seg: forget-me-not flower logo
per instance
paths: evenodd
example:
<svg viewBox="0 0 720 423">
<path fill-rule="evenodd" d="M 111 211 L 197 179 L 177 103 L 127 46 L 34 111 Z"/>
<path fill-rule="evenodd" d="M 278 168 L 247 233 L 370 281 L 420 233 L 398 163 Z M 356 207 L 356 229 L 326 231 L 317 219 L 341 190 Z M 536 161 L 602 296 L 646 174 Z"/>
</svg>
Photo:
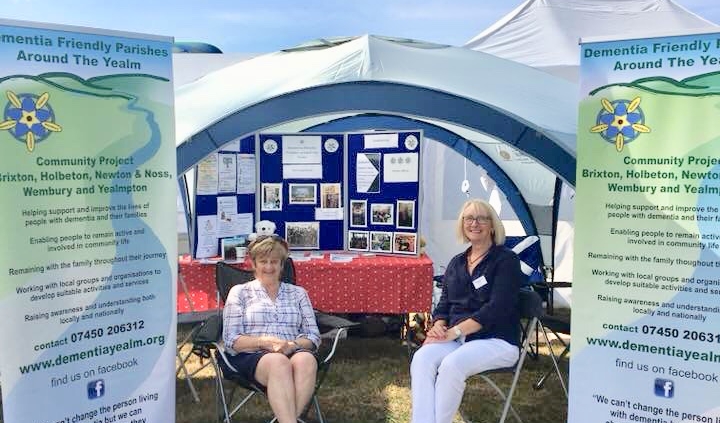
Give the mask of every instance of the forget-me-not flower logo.
<svg viewBox="0 0 720 423">
<path fill-rule="evenodd" d="M 641 97 L 637 97 L 631 101 L 623 99 L 612 101 L 612 102 L 605 98 L 601 99 L 602 108 L 599 112 L 596 119 L 596 125 L 589 129 L 593 133 L 598 133 L 607 141 L 615 144 L 616 149 L 618 152 L 622 151 L 625 144 L 633 141 L 642 133 L 646 133 L 650 132 L 650 128 L 645 125 L 645 117 L 643 112 L 640 107 Z"/>
<path fill-rule="evenodd" d="M 6 95 L 9 100 L 5 107 L 3 119 L 0 123 L 0 130 L 7 130 L 19 141 L 24 142 L 29 153 L 35 149 L 35 144 L 45 139 L 53 132 L 59 132 L 63 129 L 55 121 L 55 116 L 53 110 L 48 102 L 50 95 L 46 92 L 39 96 L 27 93 L 17 94 L 7 90 Z"/>
</svg>

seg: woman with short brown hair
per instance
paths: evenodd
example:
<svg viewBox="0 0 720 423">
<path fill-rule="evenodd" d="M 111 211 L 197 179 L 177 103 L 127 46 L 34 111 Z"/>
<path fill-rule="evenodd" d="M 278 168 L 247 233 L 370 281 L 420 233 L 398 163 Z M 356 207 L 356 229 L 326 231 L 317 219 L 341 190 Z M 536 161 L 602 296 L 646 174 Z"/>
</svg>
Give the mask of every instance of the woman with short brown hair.
<svg viewBox="0 0 720 423">
<path fill-rule="evenodd" d="M 317 370 L 317 359 L 313 353 L 321 343 L 313 309 L 306 290 L 302 287 L 280 282 L 281 273 L 288 254 L 288 245 L 281 237 L 274 236 L 260 236 L 250 244 L 249 253 L 255 272 L 256 279 L 247 283 L 235 286 L 230 290 L 223 312 L 223 337 L 228 353 L 228 360 L 245 378 L 265 387 L 272 410 L 280 423 L 294 423 L 310 401 L 314 390 Z"/>
</svg>

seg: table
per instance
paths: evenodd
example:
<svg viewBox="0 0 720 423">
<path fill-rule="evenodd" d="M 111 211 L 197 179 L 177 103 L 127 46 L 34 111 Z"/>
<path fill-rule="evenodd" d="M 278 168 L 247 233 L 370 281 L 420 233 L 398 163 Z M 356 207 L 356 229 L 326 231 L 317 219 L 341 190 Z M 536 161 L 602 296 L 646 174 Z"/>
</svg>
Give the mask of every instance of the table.
<svg viewBox="0 0 720 423">
<path fill-rule="evenodd" d="M 349 262 L 333 262 L 326 253 L 322 258 L 316 258 L 306 261 L 295 261 L 298 285 L 307 289 L 314 308 L 327 313 L 365 313 L 402 314 L 410 312 L 429 312 L 431 307 L 433 268 L 432 261 L 425 255 L 417 257 L 375 256 L 356 256 Z M 192 311 L 178 277 L 178 313 L 201 312 L 217 309 L 218 305 L 215 292 L 215 264 L 193 260 L 188 256 L 180 256 L 179 261 L 180 276 L 186 285 L 192 305 Z M 236 264 L 240 267 L 249 268 L 249 262 Z"/>
</svg>

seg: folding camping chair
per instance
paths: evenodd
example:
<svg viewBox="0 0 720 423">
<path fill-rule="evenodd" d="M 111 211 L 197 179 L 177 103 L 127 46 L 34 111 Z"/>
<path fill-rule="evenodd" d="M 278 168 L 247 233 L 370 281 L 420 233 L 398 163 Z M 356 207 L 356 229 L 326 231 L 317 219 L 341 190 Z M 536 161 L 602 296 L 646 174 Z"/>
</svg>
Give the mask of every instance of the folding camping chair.
<svg viewBox="0 0 720 423">
<path fill-rule="evenodd" d="M 532 283 L 533 289 L 540 294 L 540 296 L 546 304 L 545 311 L 539 319 L 535 334 L 535 354 L 539 353 L 538 349 L 540 342 L 540 334 L 547 346 L 552 365 L 537 381 L 533 386 L 536 390 L 542 388 L 547 380 L 554 371 L 557 376 L 566 398 L 568 395 L 566 377 L 560 369 L 560 362 L 570 354 L 570 344 L 569 340 L 564 339 L 563 335 L 570 336 L 570 316 L 555 315 L 555 309 L 554 294 L 555 288 L 569 288 L 573 284 L 569 282 L 557 282 L 553 281 L 553 268 L 545 266 L 542 271 L 545 276 L 545 281 Z M 550 334 L 551 332 L 555 339 L 560 342 L 562 349 L 561 354 L 556 354 L 551 342 Z"/>
<path fill-rule="evenodd" d="M 216 367 L 212 360 L 213 356 L 212 353 L 215 343 L 219 343 L 222 338 L 222 309 L 218 308 L 216 313 L 207 318 L 198 325 L 193 328 L 182 343 L 183 345 L 188 339 L 192 344 L 191 351 L 183 356 L 178 346 L 177 356 L 180 363 L 177 370 L 178 374 L 182 371 L 195 402 L 199 404 L 200 400 L 192 379 L 195 375 L 209 365 Z M 224 262 L 218 262 L 216 268 L 216 279 L 221 271 L 230 268 L 237 272 L 236 277 L 233 281 L 237 284 L 248 282 L 254 279 L 254 272 L 232 268 Z M 187 360 L 193 355 L 202 361 L 208 360 L 192 372 L 187 371 L 186 364 Z M 218 290 L 217 294 L 218 300 L 218 306 L 222 294 Z M 229 292 L 229 287 L 228 290 L 222 298 L 225 298 Z"/>
<path fill-rule="evenodd" d="M 563 339 L 560 334 L 569 335 L 571 327 L 569 319 L 564 319 L 557 316 L 543 315 L 538 322 L 538 327 L 539 331 L 543 336 L 549 351 L 550 356 L 553 364 L 553 368 L 547 370 L 538 380 L 533 386 L 534 389 L 541 389 L 544 385 L 545 381 L 551 376 L 554 369 L 567 399 L 568 393 L 565 377 L 558 364 L 570 353 L 570 342 Z M 560 354 L 556 355 L 552 347 L 548 331 L 554 335 L 555 339 L 559 340 L 563 348 Z"/>
<path fill-rule="evenodd" d="M 176 371 L 176 377 L 182 372 L 192 396 L 196 403 L 200 402 L 199 396 L 191 378 L 210 363 L 206 363 L 201 367 L 192 372 L 189 372 L 186 366 L 186 362 L 192 354 L 192 351 L 184 355 L 182 354 L 182 350 L 187 343 L 191 341 L 193 335 L 193 331 L 190 331 L 178 344 L 176 351 L 176 356 L 178 359 L 178 365 Z M 185 299 L 189 307 L 190 313 L 195 313 L 194 303 L 190 294 L 182 273 L 178 270 L 178 281 L 183 291 Z"/>
<path fill-rule="evenodd" d="M 520 328 L 522 341 L 519 348 L 520 353 L 517 362 L 511 367 L 490 370 L 474 375 L 479 377 L 491 386 L 495 391 L 503 400 L 503 406 L 499 423 L 504 423 L 509 412 L 511 412 L 518 422 L 522 423 L 522 420 L 512 406 L 512 398 L 519 379 L 524 362 L 527 355 L 531 337 L 530 334 L 534 329 L 540 318 L 543 314 L 543 309 L 542 300 L 537 293 L 529 289 L 521 289 L 519 297 L 518 306 L 522 323 Z M 497 373 L 513 373 L 512 382 L 506 393 L 489 377 Z M 460 414 L 464 422 L 470 423 L 470 421 L 461 410 Z"/>
<path fill-rule="evenodd" d="M 224 423 L 230 423 L 232 419 L 251 398 L 257 394 L 265 395 L 264 387 L 256 385 L 237 374 L 227 360 L 222 343 L 222 316 L 221 311 L 205 321 L 193 337 L 194 353 L 201 357 L 206 357 L 210 359 L 216 372 L 216 383 L 218 400 L 223 409 L 223 419 Z M 318 421 L 324 423 L 322 414 L 317 397 L 317 392 L 326 375 L 340 339 L 344 338 L 348 326 L 355 323 L 329 315 L 329 319 L 324 319 L 326 325 L 329 320 L 334 325 L 335 335 L 330 349 L 323 358 L 319 360 L 315 389 L 311 402 L 314 407 Z M 216 284 L 219 295 L 223 305 L 231 288 L 235 285 L 248 282 L 254 279 L 253 271 L 239 269 L 222 262 L 216 264 Z M 288 281 L 294 266 L 289 260 L 286 264 L 281 280 Z M 235 391 L 238 387 L 248 392 L 231 408 Z M 229 394 L 225 393 L 224 381 L 232 382 L 232 388 Z M 302 415 L 305 416 L 309 411 L 309 405 Z M 274 417 L 271 422 L 275 421 Z"/>
</svg>

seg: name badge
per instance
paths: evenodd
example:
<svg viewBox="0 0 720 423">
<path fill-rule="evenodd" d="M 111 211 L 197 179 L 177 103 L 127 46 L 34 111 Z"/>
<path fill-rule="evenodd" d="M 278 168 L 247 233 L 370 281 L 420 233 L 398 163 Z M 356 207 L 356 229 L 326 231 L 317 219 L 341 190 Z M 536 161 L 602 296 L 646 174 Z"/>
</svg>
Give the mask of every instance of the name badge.
<svg viewBox="0 0 720 423">
<path fill-rule="evenodd" d="M 483 275 L 478 278 L 472 281 L 473 284 L 476 290 L 480 288 L 488 283 L 484 275 Z"/>
</svg>

